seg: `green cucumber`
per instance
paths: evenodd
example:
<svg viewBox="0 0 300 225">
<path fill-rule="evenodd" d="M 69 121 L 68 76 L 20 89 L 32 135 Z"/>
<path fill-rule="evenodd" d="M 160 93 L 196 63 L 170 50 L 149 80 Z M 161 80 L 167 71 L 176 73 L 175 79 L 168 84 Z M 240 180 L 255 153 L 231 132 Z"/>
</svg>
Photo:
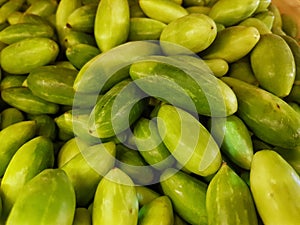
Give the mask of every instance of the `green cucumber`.
<svg viewBox="0 0 300 225">
<path fill-rule="evenodd" d="M 201 181 L 181 171 L 177 171 L 176 169 L 170 168 L 165 170 L 161 176 L 161 180 L 160 184 L 162 188 L 164 195 L 166 195 L 171 199 L 175 212 L 182 218 L 189 223 L 194 225 L 199 224 L 208 224 L 207 212 L 206 207 L 206 199 L 207 185 Z"/>
<path fill-rule="evenodd" d="M 231 87 L 237 96 L 239 106 L 237 114 L 254 134 L 263 141 L 272 145 L 287 148 L 292 148 L 300 146 L 300 116 L 290 105 L 275 95 L 260 88 L 234 78 L 226 77 L 220 78 Z"/>
<path fill-rule="evenodd" d="M 22 189 L 22 194 L 16 201 L 6 222 L 7 225 L 14 225 L 18 224 L 27 225 L 58 225 L 56 224 L 72 225 L 75 212 L 75 206 L 76 206 L 74 190 L 70 181 L 64 171 L 60 169 L 45 169 L 29 181 Z"/>
<path fill-rule="evenodd" d="M 211 225 L 258 225 L 257 217 L 253 199 L 250 192 L 249 188 L 245 182 L 225 163 L 224 163 L 214 177 L 213 177 L 208 186 L 206 198 L 206 203 L 208 218 L 208 224 Z"/>
</svg>

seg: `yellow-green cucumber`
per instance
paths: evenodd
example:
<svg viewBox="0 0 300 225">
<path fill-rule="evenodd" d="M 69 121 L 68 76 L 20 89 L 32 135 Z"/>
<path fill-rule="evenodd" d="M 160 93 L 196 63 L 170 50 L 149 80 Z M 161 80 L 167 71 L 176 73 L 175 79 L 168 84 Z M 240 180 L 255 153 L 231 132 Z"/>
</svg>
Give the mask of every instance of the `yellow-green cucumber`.
<svg viewBox="0 0 300 225">
<path fill-rule="evenodd" d="M 220 78 L 231 87 L 237 96 L 239 106 L 237 114 L 244 122 L 251 131 L 259 138 L 269 144 L 286 148 L 293 148 L 300 145 L 300 119 L 299 115 L 290 105 L 280 98 L 273 94 L 260 88 L 234 78 L 228 77 Z"/>
<path fill-rule="evenodd" d="M 142 117 L 135 123 L 134 130 L 134 141 L 140 154 L 148 164 L 155 168 L 159 170 L 163 170 L 174 165 L 175 159 L 171 155 L 167 148 L 162 141 L 158 131 L 157 124 L 155 121 Z"/>
<path fill-rule="evenodd" d="M 137 198 L 138 198 L 138 202 L 140 207 L 141 207 L 145 205 L 161 195 L 157 192 L 153 190 L 148 187 L 144 186 L 135 186 Z"/>
<path fill-rule="evenodd" d="M 93 145 L 81 150 L 81 151 L 62 166 L 61 169 L 65 171 L 69 178 L 74 188 L 76 196 L 76 201 L 77 205 L 86 207 L 92 200 L 96 190 L 98 184 L 102 177 L 114 166 L 115 162 L 116 148 L 114 142 L 108 142 L 101 144 Z"/>
<path fill-rule="evenodd" d="M 18 122 L 24 121 L 25 119 L 25 117 L 23 113 L 19 110 L 15 108 L 11 107 L 2 110 L 0 115 L 1 117 L 0 126 L 1 130 L 2 130 L 8 126 Z"/>
<path fill-rule="evenodd" d="M 49 102 L 65 105 L 72 105 L 74 97 L 75 92 L 73 88 L 73 84 L 75 79 L 77 75 L 77 71 L 72 69 L 63 68 L 51 65 L 52 66 L 43 66 L 35 69 L 30 72 L 27 78 L 28 87 L 34 95 L 39 97 Z"/>
<path fill-rule="evenodd" d="M 217 116 L 224 116 L 233 114 L 237 109 L 237 103 L 235 95 L 229 87 L 213 75 L 207 65 L 202 61 L 190 56 L 175 57 L 157 56 L 153 56 L 136 62 L 131 65 L 129 73 L 134 82 L 145 92 L 149 95 L 166 101 L 176 106 L 192 111 L 197 111 L 200 115 Z"/>
<path fill-rule="evenodd" d="M 1 161 L 0 168 L 0 176 L 1 178 L 4 174 L 6 169 L 13 156 L 22 145 L 34 137 L 36 132 L 36 122 L 34 121 L 22 121 L 11 125 L 0 131 L 0 140 L 1 144 L 0 161 Z"/>
<path fill-rule="evenodd" d="M 94 199 L 92 215 L 92 221 L 93 225 L 100 225 L 104 224 L 115 225 L 136 225 L 138 221 L 138 201 L 135 188 L 133 182 L 128 175 L 121 170 L 117 168 L 112 168 L 106 175 L 99 183 L 95 194 Z"/>
<path fill-rule="evenodd" d="M 49 169 L 45 169 L 25 184 L 22 190 L 22 194 L 17 199 L 6 222 L 7 225 L 23 224 L 24 225 L 58 225 L 56 224 L 72 225 L 75 212 L 76 203 L 75 198 L 75 193 L 71 183 L 64 171 L 60 169 Z"/>
<path fill-rule="evenodd" d="M 157 198 L 156 198 L 147 204 L 142 207 L 139 211 L 139 217 L 138 221 L 139 221 L 138 225 L 150 225 L 154 224 L 159 225 L 172 225 L 174 224 L 174 220 L 172 203 L 169 197 L 167 196 L 161 196 Z"/>
<path fill-rule="evenodd" d="M 25 184 L 44 169 L 53 167 L 54 163 L 54 155 L 53 144 L 51 140 L 41 136 L 39 136 L 28 141 L 19 148 L 12 158 L 5 172 L 1 182 L 1 186 L 3 205 L 3 210 L 4 216 L 8 215 L 17 198 L 22 194 L 22 189 Z"/>
<path fill-rule="evenodd" d="M 300 179 L 299 175 L 279 154 L 274 151 L 265 149 L 257 152 L 254 155 L 250 172 L 250 186 L 257 210 L 265 225 L 275 225 L 286 224 L 295 225 L 299 223 L 300 219 L 300 208 L 299 204 L 300 198 L 300 188 L 299 190 Z"/>
<path fill-rule="evenodd" d="M 207 176 L 215 173 L 219 169 L 222 160 L 220 150 L 218 145 L 205 127 L 197 119 L 187 112 L 183 110 L 170 105 L 162 105 L 158 112 L 158 121 L 157 119 L 159 133 L 164 143 L 176 160 L 188 170 L 201 176 Z"/>
<path fill-rule="evenodd" d="M 88 209 L 86 208 L 81 207 L 77 207 L 75 211 L 75 213 L 73 223 L 72 225 L 92 225 L 92 218 L 90 213 Z"/>
<path fill-rule="evenodd" d="M 131 79 L 127 79 L 118 83 L 102 96 L 96 104 L 90 116 L 89 123 L 89 130 L 92 135 L 96 137 L 102 138 L 106 138 L 114 136 L 124 131 L 138 119 L 143 111 L 146 105 L 146 99 L 144 99 L 145 95 L 135 84 Z"/>
<path fill-rule="evenodd" d="M 163 173 L 160 178 L 160 184 L 162 188 L 163 193 L 171 199 L 173 206 L 174 211 L 182 218 L 189 223 L 194 225 L 199 224 L 208 224 L 207 212 L 206 207 L 206 200 L 207 184 L 183 172 L 172 168 L 167 168 Z"/>
<path fill-rule="evenodd" d="M 245 182 L 224 162 L 221 167 L 214 177 L 213 177 L 208 186 L 206 198 L 206 205 L 208 217 L 208 225 L 231 225 L 233 224 L 238 225 L 258 225 L 256 211 L 253 199 L 250 192 L 249 188 Z"/>
</svg>

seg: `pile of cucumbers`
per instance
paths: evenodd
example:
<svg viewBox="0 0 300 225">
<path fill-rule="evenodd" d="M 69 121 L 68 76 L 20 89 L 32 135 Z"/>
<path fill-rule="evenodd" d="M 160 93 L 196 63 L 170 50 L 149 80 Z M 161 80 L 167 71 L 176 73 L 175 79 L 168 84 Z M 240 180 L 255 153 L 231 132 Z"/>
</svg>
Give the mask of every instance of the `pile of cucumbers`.
<svg viewBox="0 0 300 225">
<path fill-rule="evenodd" d="M 0 225 L 238 225 L 298 225 L 300 220 L 300 43 L 297 23 L 288 15 L 284 14 L 269 0 L 39 0 L 0 0 L 0 200 Z"/>
</svg>

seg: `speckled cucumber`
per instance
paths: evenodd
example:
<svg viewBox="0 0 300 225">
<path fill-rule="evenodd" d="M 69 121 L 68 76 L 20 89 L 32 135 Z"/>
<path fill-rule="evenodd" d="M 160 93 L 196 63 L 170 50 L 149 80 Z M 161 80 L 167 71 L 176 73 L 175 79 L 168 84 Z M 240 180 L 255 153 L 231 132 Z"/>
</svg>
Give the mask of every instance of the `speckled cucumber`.
<svg viewBox="0 0 300 225">
<path fill-rule="evenodd" d="M 298 113 L 289 105 L 284 101 L 271 93 L 252 85 L 234 78 L 227 77 L 220 78 L 231 87 L 237 96 L 239 106 L 238 111 L 238 115 L 255 135 L 262 140 L 272 145 L 279 146 L 285 148 L 293 148 L 300 145 L 300 118 Z"/>
<path fill-rule="evenodd" d="M 27 142 L 19 148 L 12 158 L 5 172 L 1 182 L 1 186 L 3 202 L 3 210 L 4 216 L 7 216 L 13 205 L 20 194 L 22 194 L 21 190 L 26 183 L 39 173 L 45 169 L 53 167 L 54 163 L 54 157 L 53 144 L 50 139 L 40 136 L 32 139 Z"/>
<path fill-rule="evenodd" d="M 197 224 L 208 224 L 207 212 L 206 207 L 206 200 L 207 184 L 183 172 L 172 168 L 167 168 L 163 173 L 160 178 L 160 184 L 162 188 L 164 195 L 166 195 L 171 199 L 173 206 L 175 212 L 182 218 L 190 224 L 196 225 Z"/>
<path fill-rule="evenodd" d="M 72 225 L 75 212 L 75 208 L 76 204 L 75 199 L 75 194 L 72 185 L 65 172 L 60 169 L 45 169 L 29 181 L 22 189 L 22 194 L 16 201 L 7 220 L 6 224 L 9 225 L 21 224 L 26 225 L 58 225 L 56 224 Z"/>
<path fill-rule="evenodd" d="M 75 79 L 77 75 L 77 71 L 72 69 L 63 68 L 50 65 L 52 66 L 43 66 L 35 69 L 30 72 L 27 78 L 27 83 L 28 87 L 32 92 L 36 96 L 37 96 L 46 101 L 58 104 L 67 105 L 72 105 L 74 97 L 75 92 L 73 88 L 73 84 Z"/>
<path fill-rule="evenodd" d="M 36 125 L 35 121 L 22 121 L 17 123 L 16 123 L 9 126 L 2 130 L 1 129 L 0 136 L 1 147 L 0 158 L 1 162 L 0 167 L 0 176 L 1 178 L 4 174 L 6 169 L 13 156 L 20 147 L 29 140 L 33 138 L 35 136 L 36 130 Z M 14 135 L 17 134 L 19 135 Z"/>
<path fill-rule="evenodd" d="M 225 163 L 223 163 L 220 169 L 212 179 L 208 186 L 206 198 L 206 203 L 208 218 L 208 225 L 231 225 L 233 224 L 238 225 L 258 225 L 256 211 L 253 199 L 250 192 L 249 188 L 245 182 Z"/>
<path fill-rule="evenodd" d="M 22 40 L 12 44 L 4 48 L 1 52 L 1 67 L 6 71 L 13 74 L 24 74 L 28 73 L 33 69 L 50 63 L 54 61 L 58 55 L 59 51 L 59 47 L 57 43 L 49 38 L 36 37 Z"/>
<path fill-rule="evenodd" d="M 300 191 L 299 187 L 300 179 L 299 175 L 277 152 L 270 150 L 262 150 L 255 153 L 254 155 L 250 172 L 250 188 L 259 214 L 262 220 L 265 225 L 286 224 L 295 225 L 299 223 L 300 219 L 300 208 L 299 204 L 300 198 Z"/>
<path fill-rule="evenodd" d="M 94 198 L 92 218 L 93 225 L 100 225 L 104 224 L 117 225 L 136 225 L 138 220 L 138 201 L 134 184 L 128 175 L 121 170 L 117 168 L 112 168 L 106 175 L 99 183 Z"/>
<path fill-rule="evenodd" d="M 265 34 L 261 35 L 260 39 L 256 46 L 253 49 L 250 55 L 251 66 L 253 70 L 255 76 L 258 81 L 260 86 L 270 92 L 280 97 L 284 97 L 288 95 L 292 88 L 295 78 L 296 69 L 293 54 L 287 43 L 279 36 L 275 34 Z"/>
</svg>

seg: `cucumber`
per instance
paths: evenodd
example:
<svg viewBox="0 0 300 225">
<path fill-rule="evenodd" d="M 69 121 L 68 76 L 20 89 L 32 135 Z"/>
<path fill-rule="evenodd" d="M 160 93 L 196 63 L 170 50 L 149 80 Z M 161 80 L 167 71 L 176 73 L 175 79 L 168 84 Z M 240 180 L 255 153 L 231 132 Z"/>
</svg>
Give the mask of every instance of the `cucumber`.
<svg viewBox="0 0 300 225">
<path fill-rule="evenodd" d="M 175 212 L 182 218 L 189 223 L 193 225 L 200 224 L 208 224 L 207 212 L 206 207 L 206 200 L 207 184 L 183 172 L 172 168 L 167 168 L 163 173 L 160 178 L 161 180 L 160 184 L 162 188 L 163 193 L 171 199 Z"/>
<path fill-rule="evenodd" d="M 239 106 L 237 114 L 254 134 L 263 141 L 272 145 L 287 148 L 294 148 L 300 145 L 300 116 L 290 105 L 275 95 L 260 88 L 234 78 L 226 77 L 220 78 L 231 87 L 237 96 Z"/>
<path fill-rule="evenodd" d="M 300 207 L 299 203 L 300 199 L 300 188 L 299 190 L 300 177 L 287 161 L 284 160 L 279 154 L 274 151 L 265 149 L 257 152 L 254 155 L 250 172 L 250 188 L 259 214 L 262 220 L 265 225 L 275 225 L 286 224 L 295 225 L 299 223 L 300 219 Z"/>
<path fill-rule="evenodd" d="M 64 171 L 60 169 L 45 169 L 29 181 L 22 190 L 22 194 L 16 201 L 6 222 L 7 225 L 14 225 L 18 224 L 27 225 L 58 225 L 56 224 L 72 225 L 75 212 L 75 208 L 76 204 L 75 199 L 75 193 L 71 183 Z"/>
<path fill-rule="evenodd" d="M 253 199 L 250 192 L 249 188 L 245 182 L 225 163 L 223 163 L 220 169 L 212 179 L 208 186 L 206 198 L 206 203 L 208 218 L 208 224 L 211 225 L 240 225 L 258 225 L 256 212 Z"/>
</svg>

